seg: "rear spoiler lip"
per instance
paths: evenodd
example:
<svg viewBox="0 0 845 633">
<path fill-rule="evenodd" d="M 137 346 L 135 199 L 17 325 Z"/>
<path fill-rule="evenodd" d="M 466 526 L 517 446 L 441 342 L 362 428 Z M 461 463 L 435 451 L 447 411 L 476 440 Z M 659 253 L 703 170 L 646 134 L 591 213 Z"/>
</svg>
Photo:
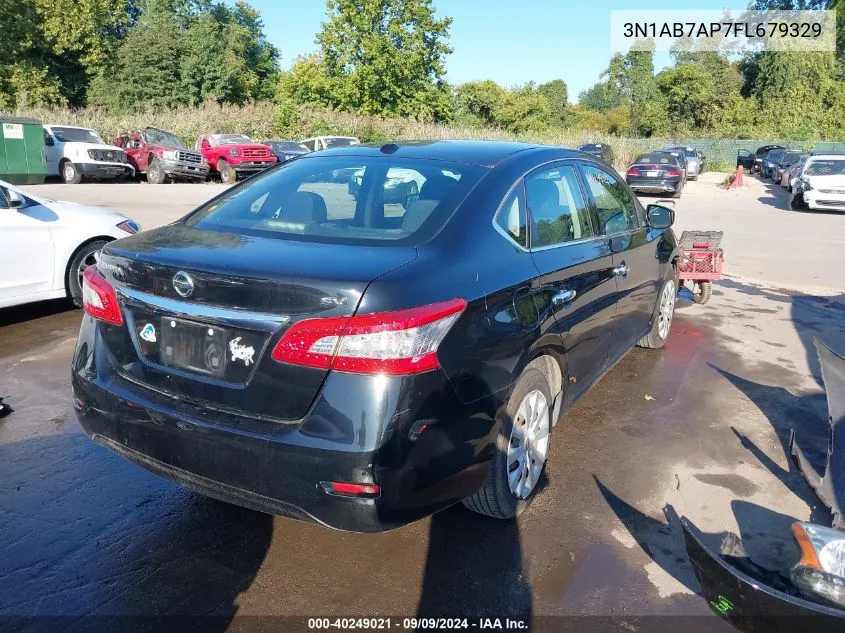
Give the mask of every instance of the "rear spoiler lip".
<svg viewBox="0 0 845 633">
<path fill-rule="evenodd" d="M 843 630 L 845 626 L 845 610 L 810 601 L 772 588 L 732 566 L 719 555 L 709 550 L 695 534 L 691 523 L 685 517 L 681 521 L 687 555 L 700 589 L 701 594 L 715 611 L 739 630 L 751 633 L 804 633 L 810 629 L 815 633 L 830 633 Z"/>
</svg>

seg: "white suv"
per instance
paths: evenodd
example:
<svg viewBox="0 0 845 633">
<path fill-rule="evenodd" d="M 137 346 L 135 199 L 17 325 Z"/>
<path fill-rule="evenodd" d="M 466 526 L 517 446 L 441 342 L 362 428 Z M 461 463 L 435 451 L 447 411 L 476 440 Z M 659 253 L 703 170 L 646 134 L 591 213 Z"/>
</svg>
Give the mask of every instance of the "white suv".
<svg viewBox="0 0 845 633">
<path fill-rule="evenodd" d="M 85 177 L 96 179 L 113 179 L 134 175 L 135 169 L 128 163 L 126 153 L 118 147 L 105 144 L 100 136 L 91 129 L 61 125 L 43 125 L 48 175 L 59 175 L 66 183 L 77 184 Z"/>
</svg>

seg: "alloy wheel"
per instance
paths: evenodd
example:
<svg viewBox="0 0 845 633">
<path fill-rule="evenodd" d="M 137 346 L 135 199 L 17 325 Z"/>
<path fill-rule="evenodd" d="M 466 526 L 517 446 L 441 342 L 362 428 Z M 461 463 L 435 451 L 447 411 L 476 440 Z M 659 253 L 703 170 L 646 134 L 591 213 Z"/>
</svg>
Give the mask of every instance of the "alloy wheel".
<svg viewBox="0 0 845 633">
<path fill-rule="evenodd" d="M 507 474 L 510 491 L 517 499 L 525 499 L 529 497 L 537 484 L 547 456 L 549 440 L 549 409 L 547 399 L 541 391 L 533 390 L 524 397 L 518 408 L 508 446 L 507 461 Z"/>
<path fill-rule="evenodd" d="M 661 340 L 665 340 L 668 337 L 674 312 L 676 296 L 674 281 L 670 279 L 665 283 L 661 294 L 658 315 L 658 334 Z"/>
<path fill-rule="evenodd" d="M 84 258 L 82 258 L 77 269 L 78 280 L 79 282 L 79 287 L 82 288 L 83 284 L 83 273 L 89 266 L 96 265 L 99 254 L 99 250 L 88 253 Z"/>
</svg>

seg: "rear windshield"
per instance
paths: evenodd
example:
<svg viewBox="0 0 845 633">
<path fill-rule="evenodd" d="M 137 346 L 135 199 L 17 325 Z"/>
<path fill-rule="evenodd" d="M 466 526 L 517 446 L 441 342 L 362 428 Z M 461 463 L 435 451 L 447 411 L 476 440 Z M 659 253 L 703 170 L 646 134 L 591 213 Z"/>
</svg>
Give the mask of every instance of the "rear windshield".
<svg viewBox="0 0 845 633">
<path fill-rule="evenodd" d="M 635 163 L 642 164 L 678 165 L 678 159 L 671 154 L 657 153 L 650 154 L 641 155 L 636 158 Z"/>
<path fill-rule="evenodd" d="M 93 130 L 80 128 L 64 127 L 53 126 L 51 130 L 54 136 L 61 142 L 84 142 L 98 144 L 104 144 L 100 136 L 96 134 Z"/>
<path fill-rule="evenodd" d="M 804 173 L 806 175 L 824 176 L 837 175 L 845 175 L 845 158 L 841 159 L 822 159 L 812 160 L 808 163 Z"/>
<path fill-rule="evenodd" d="M 273 168 L 251 178 L 200 208 L 185 220 L 186 225 L 200 229 L 321 242 L 419 244 L 439 230 L 451 216 L 457 206 L 487 171 L 484 167 L 427 160 L 404 160 L 390 156 L 359 157 L 349 156 L 339 157 L 314 155 Z"/>
</svg>

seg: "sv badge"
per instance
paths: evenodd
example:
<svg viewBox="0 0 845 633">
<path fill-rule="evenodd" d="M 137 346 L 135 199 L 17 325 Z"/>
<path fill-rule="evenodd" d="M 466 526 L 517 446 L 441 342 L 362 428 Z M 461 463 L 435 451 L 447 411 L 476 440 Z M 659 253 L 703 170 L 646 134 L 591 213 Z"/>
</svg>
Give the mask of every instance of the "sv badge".
<svg viewBox="0 0 845 633">
<path fill-rule="evenodd" d="M 242 337 L 237 337 L 229 342 L 229 347 L 231 354 L 231 359 L 233 362 L 239 360 L 243 361 L 246 366 L 250 366 L 253 362 L 254 350 L 253 346 L 243 345 L 240 342 Z"/>
</svg>

